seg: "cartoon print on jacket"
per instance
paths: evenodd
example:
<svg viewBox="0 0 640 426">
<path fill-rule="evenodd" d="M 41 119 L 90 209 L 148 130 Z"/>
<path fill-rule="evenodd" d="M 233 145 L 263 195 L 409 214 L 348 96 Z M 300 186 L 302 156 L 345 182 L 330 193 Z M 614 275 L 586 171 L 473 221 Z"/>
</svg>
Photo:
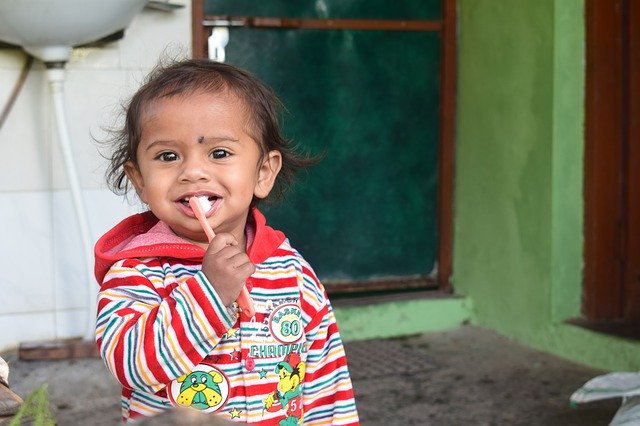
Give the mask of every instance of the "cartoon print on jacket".
<svg viewBox="0 0 640 426">
<path fill-rule="evenodd" d="M 268 395 L 264 402 L 266 410 L 270 412 L 285 411 L 287 417 L 279 422 L 280 426 L 296 425 L 300 424 L 303 412 L 302 399 L 302 384 L 304 380 L 305 372 L 305 363 L 301 361 L 300 354 L 292 352 L 286 356 L 285 360 L 277 364 L 275 370 L 279 377 L 279 381 L 277 385 L 276 390 Z"/>
<path fill-rule="evenodd" d="M 211 366 L 200 364 L 193 371 L 178 378 L 171 384 L 170 389 L 171 395 L 177 405 L 193 408 L 202 411 L 209 412 L 216 411 L 224 405 L 228 395 L 228 384 L 223 375 L 215 368 Z"/>
</svg>

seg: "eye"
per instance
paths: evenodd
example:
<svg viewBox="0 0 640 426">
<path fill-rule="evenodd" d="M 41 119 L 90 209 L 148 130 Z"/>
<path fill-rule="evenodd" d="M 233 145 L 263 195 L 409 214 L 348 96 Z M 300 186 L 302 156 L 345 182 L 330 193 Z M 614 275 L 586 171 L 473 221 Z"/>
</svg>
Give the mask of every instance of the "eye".
<svg viewBox="0 0 640 426">
<path fill-rule="evenodd" d="M 204 384 L 205 382 L 206 384 L 207 378 L 206 376 L 202 376 L 201 378 L 201 382 Z"/>
<path fill-rule="evenodd" d="M 160 153 L 156 157 L 156 159 L 161 161 L 164 162 L 169 162 L 176 161 L 178 158 L 177 154 L 173 152 L 168 151 Z"/>
<path fill-rule="evenodd" d="M 217 159 L 222 159 L 227 157 L 231 155 L 226 149 L 214 149 L 210 154 L 212 158 Z"/>
<path fill-rule="evenodd" d="M 197 378 L 195 377 L 191 377 L 191 382 L 194 384 L 198 383 L 197 382 Z"/>
</svg>

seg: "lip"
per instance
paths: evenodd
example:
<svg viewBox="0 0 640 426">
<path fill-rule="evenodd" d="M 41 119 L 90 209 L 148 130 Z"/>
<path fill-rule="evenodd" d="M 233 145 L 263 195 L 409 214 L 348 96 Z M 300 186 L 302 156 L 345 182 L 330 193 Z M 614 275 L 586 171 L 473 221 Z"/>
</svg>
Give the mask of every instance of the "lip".
<svg viewBox="0 0 640 426">
<path fill-rule="evenodd" d="M 218 194 L 212 192 L 204 191 L 197 191 L 193 192 L 189 192 L 182 195 L 178 198 L 174 200 L 174 202 L 182 212 L 188 216 L 195 218 L 195 215 L 188 203 L 188 200 L 193 197 L 197 197 L 206 196 L 212 204 L 211 208 L 205 212 L 205 216 L 209 217 L 213 215 L 217 209 L 222 199 Z"/>
</svg>

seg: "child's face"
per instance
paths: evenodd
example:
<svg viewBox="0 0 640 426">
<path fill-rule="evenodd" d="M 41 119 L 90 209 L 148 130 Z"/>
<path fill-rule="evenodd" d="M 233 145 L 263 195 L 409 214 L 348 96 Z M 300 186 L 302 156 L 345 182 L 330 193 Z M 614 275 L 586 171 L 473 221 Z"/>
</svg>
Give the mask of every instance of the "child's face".
<svg viewBox="0 0 640 426">
<path fill-rule="evenodd" d="M 244 230 L 251 202 L 254 196 L 264 198 L 269 194 L 281 165 L 281 154 L 274 150 L 262 157 L 258 143 L 245 131 L 248 124 L 246 109 L 242 101 L 232 94 L 225 92 L 219 94 L 199 93 L 160 99 L 150 106 L 143 116 L 141 122 L 141 139 L 137 151 L 138 164 L 126 163 L 125 170 L 141 198 L 158 218 L 168 224 L 175 233 L 188 240 L 201 244 L 206 243 L 206 237 L 187 202 L 191 196 L 207 195 L 215 206 L 206 216 L 216 233 L 232 233 L 240 243 L 244 244 Z"/>
</svg>

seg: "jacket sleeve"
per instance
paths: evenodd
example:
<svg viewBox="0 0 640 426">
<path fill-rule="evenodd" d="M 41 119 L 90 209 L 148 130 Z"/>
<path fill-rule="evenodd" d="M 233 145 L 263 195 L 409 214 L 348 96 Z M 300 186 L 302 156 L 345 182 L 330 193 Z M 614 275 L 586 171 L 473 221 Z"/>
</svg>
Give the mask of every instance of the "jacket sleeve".
<svg viewBox="0 0 640 426">
<path fill-rule="evenodd" d="M 309 300 L 313 300 L 312 304 L 318 303 L 317 309 L 305 328 L 308 345 L 308 351 L 304 384 L 303 388 L 304 424 L 310 424 L 355 425 L 359 424 L 358 416 L 344 349 L 332 308 L 325 291 L 312 271 L 304 268 L 303 310 L 311 309 Z"/>
<path fill-rule="evenodd" d="M 217 344 L 226 331 L 234 324 L 236 317 L 225 308 L 203 273 L 199 272 L 180 283 L 159 279 L 156 271 L 141 261 L 130 259 L 114 264 L 105 277 L 98 296 L 98 308 L 96 328 L 96 342 L 104 362 L 120 383 L 125 387 L 154 393 L 171 381 L 188 372 L 204 358 Z"/>
</svg>

